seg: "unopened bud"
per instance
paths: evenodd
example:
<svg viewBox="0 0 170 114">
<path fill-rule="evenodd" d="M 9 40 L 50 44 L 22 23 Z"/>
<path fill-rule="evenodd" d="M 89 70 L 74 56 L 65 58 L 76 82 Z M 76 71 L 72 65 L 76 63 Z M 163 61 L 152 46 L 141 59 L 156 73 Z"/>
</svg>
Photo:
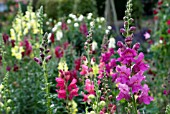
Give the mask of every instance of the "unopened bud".
<svg viewBox="0 0 170 114">
<path fill-rule="evenodd" d="M 130 28 L 131 33 L 132 32 L 136 30 L 136 28 L 137 27 L 133 26 L 131 27 Z"/>
<path fill-rule="evenodd" d="M 47 49 L 45 52 L 46 54 L 50 52 L 50 49 Z"/>
<path fill-rule="evenodd" d="M 46 63 L 47 62 L 53 57 L 50 55 L 48 55 L 45 59 Z"/>
<path fill-rule="evenodd" d="M 126 33 L 126 30 L 123 28 L 121 28 L 120 31 L 122 33 Z"/>
<path fill-rule="evenodd" d="M 121 48 L 125 46 L 124 45 L 122 41 L 118 41 L 117 44 L 117 46 Z"/>
<path fill-rule="evenodd" d="M 140 47 L 140 43 L 136 43 L 133 47 L 133 49 L 137 51 Z"/>
</svg>

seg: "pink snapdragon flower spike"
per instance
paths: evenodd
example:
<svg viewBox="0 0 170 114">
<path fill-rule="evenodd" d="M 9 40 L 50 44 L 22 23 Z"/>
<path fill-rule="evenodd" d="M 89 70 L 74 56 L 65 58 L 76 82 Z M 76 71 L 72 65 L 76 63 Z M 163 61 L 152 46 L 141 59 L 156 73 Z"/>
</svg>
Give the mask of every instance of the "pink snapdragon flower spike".
<svg viewBox="0 0 170 114">
<path fill-rule="evenodd" d="M 84 88 L 89 94 L 93 94 L 94 96 L 95 92 L 94 87 L 94 83 L 88 79 L 86 79 L 85 84 L 85 88 Z"/>
<path fill-rule="evenodd" d="M 120 64 L 116 66 L 115 72 L 112 73 L 112 81 L 116 83 L 118 85 L 119 93 L 116 99 L 119 100 L 125 99 L 126 100 L 129 102 L 133 102 L 134 114 L 136 114 L 138 113 L 137 108 L 137 104 L 135 103 L 139 103 L 150 104 L 151 101 L 153 101 L 153 97 L 149 96 L 148 91 L 149 93 L 149 89 L 147 85 L 148 84 L 143 84 L 146 79 L 144 75 L 144 72 L 149 69 L 149 65 L 145 63 L 144 59 L 144 55 L 141 51 L 141 53 L 138 53 L 139 47 L 140 49 L 140 44 L 138 43 L 132 45 L 133 35 L 134 37 L 133 32 L 134 32 L 136 28 L 134 26 L 130 26 L 134 20 L 130 17 L 131 13 L 132 10 L 128 10 L 132 8 L 132 0 L 129 0 L 127 4 L 127 9 L 125 12 L 126 16 L 124 18 L 124 28 L 120 29 L 120 30 L 122 34 L 125 38 L 125 43 L 124 43 L 120 41 L 117 42 L 117 46 L 120 48 L 117 51 L 117 52 L 119 56 L 116 60 L 117 61 L 115 62 Z M 150 34 L 148 33 L 145 34 L 146 39 L 148 39 Z M 137 96 L 137 100 L 136 98 Z"/>
<path fill-rule="evenodd" d="M 83 100 L 84 102 L 88 101 L 86 102 L 90 102 L 88 98 L 89 95 L 95 95 L 95 90 L 93 81 L 89 80 L 91 79 L 86 79 L 85 81 L 85 85 L 84 90 L 88 93 L 86 94 L 82 93 L 83 97 L 84 97 Z"/>
<path fill-rule="evenodd" d="M 60 75 L 59 79 L 57 76 L 56 80 L 57 84 L 56 86 L 57 90 L 56 91 L 58 94 L 58 98 L 61 99 L 65 99 L 69 98 L 67 99 L 71 100 L 76 96 L 78 96 L 78 91 L 79 89 L 76 84 L 77 82 L 77 78 L 76 80 L 73 76 L 72 78 L 70 71 L 60 71 Z"/>
</svg>

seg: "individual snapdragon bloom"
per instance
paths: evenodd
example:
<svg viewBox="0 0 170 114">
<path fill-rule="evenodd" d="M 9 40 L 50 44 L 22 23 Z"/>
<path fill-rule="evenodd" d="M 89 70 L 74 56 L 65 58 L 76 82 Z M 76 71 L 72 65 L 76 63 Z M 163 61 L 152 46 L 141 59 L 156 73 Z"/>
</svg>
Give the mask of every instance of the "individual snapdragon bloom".
<svg viewBox="0 0 170 114">
<path fill-rule="evenodd" d="M 149 89 L 147 84 L 145 84 L 142 89 L 142 91 L 137 100 L 139 103 L 150 104 L 150 102 L 154 100 L 154 98 L 148 95 Z"/>
<path fill-rule="evenodd" d="M 14 29 L 10 29 L 10 33 L 11 37 L 10 36 L 11 40 L 16 40 L 16 35 Z"/>
<path fill-rule="evenodd" d="M 79 58 L 75 60 L 74 63 L 75 67 L 74 65 L 75 69 L 75 70 L 79 71 L 81 66 L 81 59 Z"/>
<path fill-rule="evenodd" d="M 12 51 L 12 56 L 13 56 L 17 57 L 15 58 L 21 60 L 22 58 L 22 52 L 24 52 L 24 50 L 22 46 L 17 46 L 13 47 L 11 51 Z"/>
<path fill-rule="evenodd" d="M 134 58 L 135 56 L 136 58 L 137 54 L 136 50 L 130 48 L 126 48 L 125 50 L 118 49 L 118 53 L 120 57 L 117 59 L 117 60 L 123 64 L 130 64 L 135 61 Z"/>
<path fill-rule="evenodd" d="M 141 53 L 139 53 L 138 57 L 135 61 L 135 64 L 132 69 L 134 69 L 132 70 L 136 73 L 140 71 L 144 71 L 148 70 L 149 66 L 150 65 L 145 64 L 144 61 L 144 55 L 141 51 Z"/>
<path fill-rule="evenodd" d="M 117 84 L 119 82 L 123 84 L 124 84 L 129 81 L 129 79 L 131 72 L 130 68 L 128 68 L 124 65 L 122 66 L 118 66 L 116 67 L 116 71 L 117 71 L 119 76 L 118 77 L 116 80 Z"/>
<path fill-rule="evenodd" d="M 58 45 L 55 49 L 55 52 L 56 58 L 62 58 L 64 54 L 64 50 L 59 46 Z"/>
<path fill-rule="evenodd" d="M 94 41 L 92 43 L 92 51 L 94 51 L 98 48 L 97 43 L 98 42 Z"/>
<path fill-rule="evenodd" d="M 146 40 L 150 38 L 151 37 L 149 33 L 147 31 L 144 35 L 144 36 Z"/>
<path fill-rule="evenodd" d="M 120 91 L 117 97 L 115 98 L 118 100 L 120 100 L 124 98 L 124 99 L 129 100 L 130 98 L 130 93 L 129 95 L 130 91 L 130 88 L 125 84 L 121 84 L 121 82 L 118 86 Z"/>
<path fill-rule="evenodd" d="M 115 43 L 116 43 L 115 38 L 110 38 L 108 48 L 116 48 Z"/>
<path fill-rule="evenodd" d="M 92 19 L 93 14 L 92 13 L 88 13 L 87 18 L 88 20 Z"/>
<path fill-rule="evenodd" d="M 81 75 L 85 75 L 89 73 L 89 69 L 88 66 L 84 65 L 80 65 L 82 66 L 82 69 L 80 73 Z"/>
<path fill-rule="evenodd" d="M 128 81 L 128 86 L 132 88 L 132 93 L 138 92 L 138 91 L 142 89 L 142 87 L 141 82 L 146 78 L 143 76 L 143 72 L 141 72 L 143 71 L 139 72 L 130 78 L 129 83 Z"/>
<path fill-rule="evenodd" d="M 58 70 L 68 71 L 68 67 L 66 61 L 63 61 L 61 59 L 58 65 Z"/>
<path fill-rule="evenodd" d="M 62 37 L 63 39 L 63 32 L 61 30 L 57 30 L 56 35 L 57 40 L 61 40 Z"/>
</svg>

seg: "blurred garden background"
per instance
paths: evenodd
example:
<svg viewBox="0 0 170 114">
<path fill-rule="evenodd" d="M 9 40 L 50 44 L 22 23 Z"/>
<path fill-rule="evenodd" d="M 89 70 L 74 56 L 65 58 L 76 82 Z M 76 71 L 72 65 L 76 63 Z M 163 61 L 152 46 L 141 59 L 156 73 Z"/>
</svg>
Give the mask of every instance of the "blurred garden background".
<svg viewBox="0 0 170 114">
<path fill-rule="evenodd" d="M 170 0 L 0 0 L 0 114 L 138 114 L 170 114 L 170 21 Z"/>
</svg>

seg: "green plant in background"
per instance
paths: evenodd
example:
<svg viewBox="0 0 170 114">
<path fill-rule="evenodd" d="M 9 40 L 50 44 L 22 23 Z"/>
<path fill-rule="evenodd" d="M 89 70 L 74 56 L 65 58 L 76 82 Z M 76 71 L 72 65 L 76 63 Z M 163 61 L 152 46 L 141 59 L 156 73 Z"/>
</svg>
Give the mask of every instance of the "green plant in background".
<svg viewBox="0 0 170 114">
<path fill-rule="evenodd" d="M 86 14 L 91 12 L 95 14 L 97 13 L 96 4 L 95 0 L 39 0 L 37 3 L 37 8 L 38 8 L 42 5 L 43 5 L 45 9 L 45 14 L 46 12 L 48 16 L 54 18 L 52 19 L 56 19 L 62 17 L 67 16 L 71 13 L 82 14 Z"/>
<path fill-rule="evenodd" d="M 156 76 L 156 77 L 151 78 L 154 79 L 153 82 L 155 84 L 159 87 L 153 90 L 156 96 L 157 94 L 158 100 L 155 102 L 161 110 L 160 109 L 160 113 L 162 113 L 165 111 L 165 107 L 170 101 L 170 90 L 169 86 L 170 76 L 169 72 L 170 68 L 169 69 L 170 61 L 169 57 L 170 55 L 170 14 L 169 16 L 170 10 L 170 5 L 168 0 L 159 0 L 156 7 L 153 12 L 154 14 L 154 19 L 155 23 L 151 37 L 154 42 L 153 46 L 152 44 L 150 49 L 151 51 L 152 58 L 153 64 L 153 68 L 155 69 L 151 69 L 155 72 Z M 158 95 L 157 93 L 156 95 L 157 91 L 161 92 Z M 169 99 L 167 100 L 163 100 L 167 98 Z M 153 88 L 155 88 L 154 86 Z"/>
</svg>

